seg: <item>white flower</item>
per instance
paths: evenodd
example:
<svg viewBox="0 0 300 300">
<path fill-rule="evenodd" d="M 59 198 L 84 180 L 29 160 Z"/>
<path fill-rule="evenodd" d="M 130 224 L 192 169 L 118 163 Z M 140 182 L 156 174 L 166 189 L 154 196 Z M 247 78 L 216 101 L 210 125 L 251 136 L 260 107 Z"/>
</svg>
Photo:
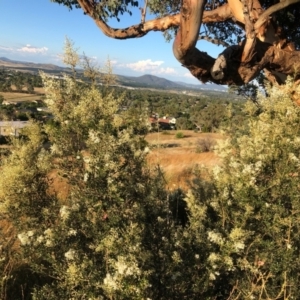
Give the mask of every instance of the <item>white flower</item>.
<svg viewBox="0 0 300 300">
<path fill-rule="evenodd" d="M 18 236 L 17 236 L 20 241 L 22 245 L 30 245 L 31 243 L 32 238 L 34 234 L 34 231 L 29 231 L 25 233 L 25 232 L 18 234 Z"/>
<path fill-rule="evenodd" d="M 199 259 L 199 254 L 195 254 L 195 259 L 199 260 L 197 259 Z"/>
<path fill-rule="evenodd" d="M 26 234 L 28 233 L 21 233 L 17 235 L 18 239 L 19 239 L 22 245 L 30 245 L 30 240 L 28 235 Z"/>
<path fill-rule="evenodd" d="M 70 212 L 69 213 L 69 208 L 67 206 L 63 205 L 60 210 L 60 215 L 61 217 L 64 221 L 68 219 Z"/>
<path fill-rule="evenodd" d="M 53 245 L 53 240 L 52 242 L 53 237 L 53 234 L 52 229 L 49 228 L 45 230 L 44 233 L 46 240 L 45 246 L 46 245 L 48 247 L 54 246 Z"/>
<path fill-rule="evenodd" d="M 32 231 L 28 231 L 27 233 L 28 237 L 32 237 L 34 234 L 34 232 Z"/>
<path fill-rule="evenodd" d="M 213 174 L 216 180 L 217 179 L 219 178 L 219 174 L 220 174 L 222 169 L 221 168 L 220 166 L 216 165 L 213 169 Z"/>
<path fill-rule="evenodd" d="M 215 253 L 214 252 L 210 254 L 208 258 L 208 262 L 209 260 L 212 264 L 213 263 L 220 260 L 219 256 Z"/>
<path fill-rule="evenodd" d="M 49 239 L 47 239 L 45 245 L 48 247 L 52 247 L 53 245 L 53 241 Z"/>
<path fill-rule="evenodd" d="M 43 242 L 44 240 L 44 236 L 41 235 L 37 237 L 37 243 L 39 244 Z"/>
<path fill-rule="evenodd" d="M 295 145 L 299 145 L 300 143 L 300 137 L 295 137 L 294 139 L 294 143 Z"/>
<path fill-rule="evenodd" d="M 255 164 L 255 168 L 254 166 L 256 172 L 257 172 L 261 169 L 262 165 L 262 162 L 261 161 L 257 161 Z"/>
<path fill-rule="evenodd" d="M 61 150 L 57 144 L 52 144 L 50 148 L 52 154 L 61 154 Z"/>
<path fill-rule="evenodd" d="M 118 261 L 116 264 L 116 267 L 118 271 L 118 273 L 122 275 L 123 274 L 124 274 L 126 269 L 128 268 L 126 264 L 122 261 Z"/>
<path fill-rule="evenodd" d="M 208 240 L 219 245 L 222 245 L 224 241 L 220 233 L 213 231 L 209 231 L 208 234 Z"/>
<path fill-rule="evenodd" d="M 117 284 L 113 277 L 108 273 L 107 273 L 105 278 L 104 279 L 104 285 L 105 285 L 110 288 L 114 290 L 118 289 L 117 288 Z"/>
<path fill-rule="evenodd" d="M 159 215 L 157 218 L 157 220 L 159 223 L 163 222 L 163 217 L 162 219 Z"/>
<path fill-rule="evenodd" d="M 95 131 L 91 130 L 89 132 L 89 137 L 92 142 L 95 143 L 95 144 L 100 142 L 100 140 Z"/>
<path fill-rule="evenodd" d="M 69 249 L 69 251 L 64 254 L 64 255 L 67 260 L 74 260 L 75 258 L 75 254 L 76 254 L 75 250 L 71 249 Z"/>
<path fill-rule="evenodd" d="M 239 251 L 244 249 L 245 248 L 245 244 L 244 243 L 239 241 L 239 242 L 234 243 L 234 247 L 236 251 Z"/>
<path fill-rule="evenodd" d="M 144 149 L 144 153 L 149 153 L 150 151 L 149 147 L 145 147 Z"/>
<path fill-rule="evenodd" d="M 223 193 L 222 197 L 227 198 L 229 196 L 229 192 L 227 187 L 225 187 L 224 191 L 223 189 Z"/>
<path fill-rule="evenodd" d="M 71 228 L 68 232 L 68 236 L 76 236 L 77 232 L 77 230 Z"/>
<path fill-rule="evenodd" d="M 243 170 L 242 173 L 247 174 L 251 174 L 253 170 L 252 169 L 252 165 L 248 165 L 250 164 L 246 165 L 245 165 Z"/>
<path fill-rule="evenodd" d="M 299 159 L 296 157 L 294 153 L 289 153 L 289 159 L 294 162 L 299 163 Z"/>
<path fill-rule="evenodd" d="M 84 182 L 87 182 L 89 177 L 89 175 L 90 174 L 86 173 L 84 175 Z"/>
<path fill-rule="evenodd" d="M 256 179 L 253 175 L 250 179 L 249 184 L 250 186 L 254 186 L 256 182 Z"/>
</svg>

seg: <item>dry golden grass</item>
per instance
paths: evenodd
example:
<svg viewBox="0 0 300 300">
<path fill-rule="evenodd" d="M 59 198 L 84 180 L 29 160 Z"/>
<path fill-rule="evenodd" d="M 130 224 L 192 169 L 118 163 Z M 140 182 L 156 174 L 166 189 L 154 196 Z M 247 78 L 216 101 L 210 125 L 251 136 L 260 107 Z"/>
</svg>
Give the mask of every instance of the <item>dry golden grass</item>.
<svg viewBox="0 0 300 300">
<path fill-rule="evenodd" d="M 70 186 L 67 179 L 62 177 L 58 174 L 60 172 L 56 169 L 53 169 L 48 175 L 48 179 L 50 180 L 51 184 L 49 190 L 48 189 L 49 194 L 54 195 L 56 195 L 57 199 L 62 203 L 64 203 L 66 200 L 70 192 Z"/>
<path fill-rule="evenodd" d="M 178 188 L 187 189 L 188 185 L 187 181 L 192 179 L 194 170 L 202 166 L 210 168 L 220 163 L 220 160 L 217 155 L 211 152 L 205 152 L 199 153 L 197 149 L 199 145 L 199 141 L 203 139 L 208 139 L 214 141 L 222 138 L 221 134 L 207 133 L 196 133 L 192 131 L 182 131 L 185 137 L 180 139 L 176 138 L 176 133 L 179 131 L 170 131 L 168 135 L 160 132 L 156 133 L 152 133 L 147 136 L 146 139 L 152 146 L 157 146 L 152 150 L 148 156 L 148 162 L 151 168 L 157 167 L 159 165 L 164 172 L 168 189 L 174 189 Z"/>
<path fill-rule="evenodd" d="M 14 102 L 25 101 L 32 101 L 41 99 L 41 97 L 44 93 L 44 88 L 35 88 L 35 94 L 31 94 L 14 92 L 0 92 L 0 96 L 1 94 L 3 96 L 5 100 Z"/>
</svg>

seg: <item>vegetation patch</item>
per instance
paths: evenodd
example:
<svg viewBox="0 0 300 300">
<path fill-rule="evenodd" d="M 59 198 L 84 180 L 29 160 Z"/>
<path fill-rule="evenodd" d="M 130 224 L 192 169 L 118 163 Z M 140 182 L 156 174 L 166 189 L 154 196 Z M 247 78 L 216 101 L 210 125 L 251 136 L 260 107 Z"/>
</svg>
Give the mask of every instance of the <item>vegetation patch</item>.
<svg viewBox="0 0 300 300">
<path fill-rule="evenodd" d="M 196 144 L 191 145 L 191 136 L 181 140 L 185 147 L 149 150 L 148 142 L 141 133 L 148 129 L 147 113 L 125 120 L 120 112 L 122 98 L 115 97 L 113 90 L 100 91 L 94 81 L 78 82 L 75 74 L 66 76 L 64 87 L 54 78 L 42 75 L 46 93 L 46 102 L 54 117 L 54 123 L 48 124 L 33 121 L 24 131 L 24 139 L 12 139 L 9 153 L 1 157 L 0 198 L 1 235 L 0 264 L 1 275 L 0 294 L 2 299 L 105 299 L 212 299 L 242 300 L 247 299 L 299 299 L 300 233 L 299 171 L 300 165 L 300 126 L 300 109 L 292 100 L 293 81 L 289 79 L 285 86 L 276 86 L 268 91 L 268 97 L 262 96 L 254 103 L 249 102 L 244 109 L 249 118 L 238 131 L 233 123 L 219 140 L 214 152 L 195 153 Z M 53 179 L 61 174 L 70 189 L 62 200 L 52 187 Z M 67 40 L 65 60 L 74 68 L 80 57 Z M 194 163 L 201 157 L 207 157 L 206 166 Z M 173 177 L 173 189 L 166 187 L 168 176 Z M 184 180 L 189 189 L 179 188 Z M 160 135 L 166 140 L 175 137 Z M 179 167 L 183 175 L 176 176 Z M 114 79 L 108 75 L 107 81 Z"/>
<path fill-rule="evenodd" d="M 176 133 L 175 137 L 178 139 L 180 139 L 185 137 L 183 132 L 180 131 Z"/>
</svg>

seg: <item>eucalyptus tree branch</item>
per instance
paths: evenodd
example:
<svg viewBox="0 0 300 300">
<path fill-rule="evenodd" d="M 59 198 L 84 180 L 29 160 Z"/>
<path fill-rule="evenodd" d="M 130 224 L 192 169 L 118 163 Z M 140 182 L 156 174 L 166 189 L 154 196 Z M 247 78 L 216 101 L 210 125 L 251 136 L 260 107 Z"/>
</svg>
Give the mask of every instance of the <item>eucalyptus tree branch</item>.
<svg viewBox="0 0 300 300">
<path fill-rule="evenodd" d="M 176 58 L 185 65 L 188 58 L 195 47 L 198 37 L 199 30 L 202 22 L 203 11 L 204 11 L 205 0 L 184 0 L 181 7 L 180 16 L 181 14 L 180 23 L 180 27 L 177 33 L 173 46 L 173 52 Z"/>
<path fill-rule="evenodd" d="M 245 43 L 241 59 L 241 62 L 248 62 L 252 59 L 254 54 L 253 54 L 255 46 L 255 35 L 253 23 L 250 17 L 250 13 L 252 10 L 253 5 L 253 1 L 251 0 L 242 0 L 243 7 L 243 11 L 245 23 L 246 39 L 246 43 Z"/>
<path fill-rule="evenodd" d="M 257 30 L 266 22 L 267 22 L 270 15 L 290 5 L 298 3 L 300 0 L 284 0 L 270 7 L 261 14 L 258 19 L 254 25 L 254 29 Z"/>
<path fill-rule="evenodd" d="M 178 27 L 180 23 L 180 14 L 176 14 L 163 17 L 151 20 L 125 28 L 113 28 L 108 25 L 96 12 L 96 7 L 94 1 L 86 0 L 77 0 L 79 5 L 85 13 L 91 17 L 103 33 L 109 37 L 117 39 L 127 39 L 141 37 L 145 35 L 151 31 L 164 31 L 170 28 L 174 27 Z M 226 4 L 221 6 L 220 6 L 213 10 L 209 11 L 204 11 L 202 21 L 203 23 L 218 22 L 222 22 L 231 19 L 232 15 L 230 7 Z"/>
<path fill-rule="evenodd" d="M 147 0 L 145 0 L 144 4 L 144 8 L 141 9 L 141 23 L 145 23 L 146 12 L 147 8 Z"/>
</svg>

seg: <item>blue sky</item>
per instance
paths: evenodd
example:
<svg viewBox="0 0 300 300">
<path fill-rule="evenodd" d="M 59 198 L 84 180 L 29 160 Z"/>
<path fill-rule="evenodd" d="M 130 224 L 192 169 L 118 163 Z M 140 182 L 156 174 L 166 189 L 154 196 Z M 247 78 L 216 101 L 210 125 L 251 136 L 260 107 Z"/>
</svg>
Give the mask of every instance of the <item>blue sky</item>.
<svg viewBox="0 0 300 300">
<path fill-rule="evenodd" d="M 201 84 L 197 79 L 193 78 L 189 73 L 174 57 L 172 51 L 172 42 L 166 42 L 161 32 L 152 32 L 142 38 L 125 40 L 116 40 L 105 36 L 89 17 L 84 15 L 81 9 L 69 11 L 66 7 L 53 3 L 49 0 L 0 0 L 0 57 L 6 57 L 10 59 L 40 63 L 51 63 L 59 65 L 63 65 L 60 58 L 63 51 L 63 47 L 66 36 L 74 42 L 80 53 L 84 52 L 87 56 L 95 59 L 99 64 L 103 66 L 108 57 L 113 64 L 113 71 L 117 74 L 133 76 L 140 76 L 146 74 L 150 74 L 166 78 L 173 81 L 182 81 Z M 123 28 L 140 22 L 140 14 L 137 9 L 137 15 L 132 17 L 127 14 L 122 22 L 111 21 L 109 26 Z M 196 45 L 200 50 L 208 52 L 212 56 L 216 57 L 222 51 L 222 47 L 216 47 L 202 40 Z M 139 0 L 141 4 L 142 7 L 144 3 Z"/>
</svg>

